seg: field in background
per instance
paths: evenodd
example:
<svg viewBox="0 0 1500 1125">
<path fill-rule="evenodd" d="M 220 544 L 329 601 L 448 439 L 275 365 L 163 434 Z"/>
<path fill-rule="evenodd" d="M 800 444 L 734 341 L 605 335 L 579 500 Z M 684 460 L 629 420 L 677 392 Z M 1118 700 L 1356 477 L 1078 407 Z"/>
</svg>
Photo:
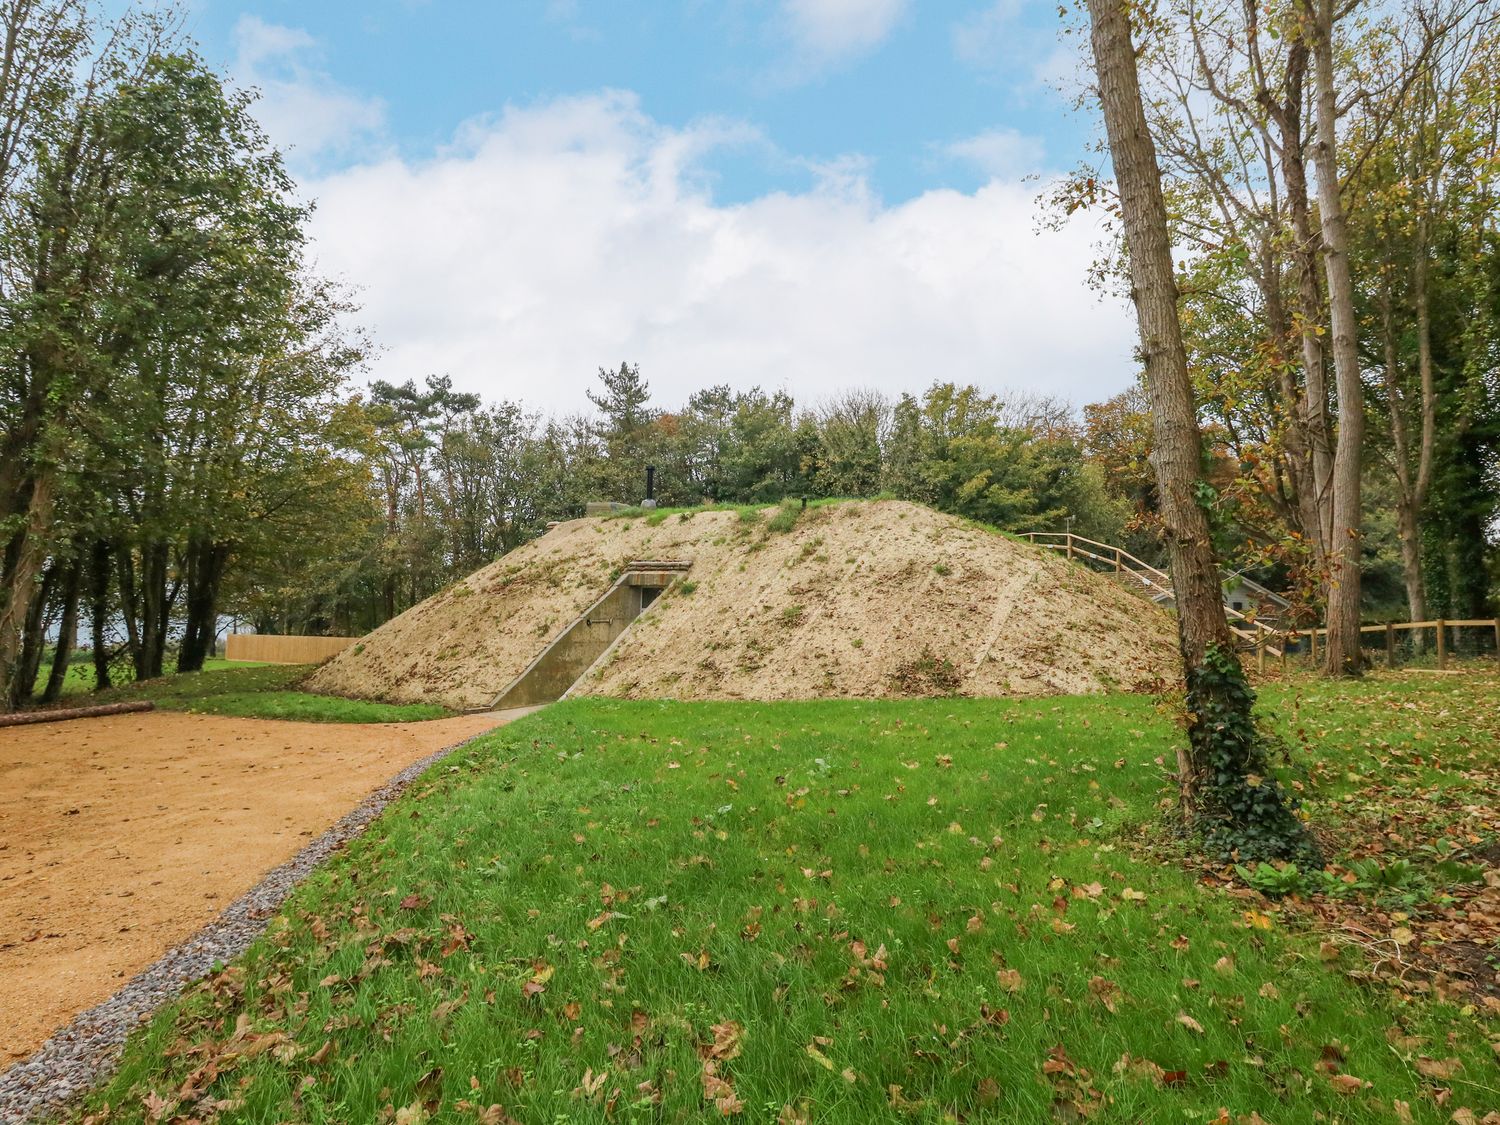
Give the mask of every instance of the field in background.
<svg viewBox="0 0 1500 1125">
<path fill-rule="evenodd" d="M 1329 882 L 1280 871 L 1274 900 L 1184 863 L 1160 828 L 1176 731 L 1148 697 L 751 704 L 578 701 L 558 705 L 460 752 L 306 885 L 244 961 L 215 976 L 133 1041 L 119 1077 L 91 1101 L 116 1106 L 112 1121 L 232 1112 L 233 1120 L 563 1121 L 736 1119 L 793 1123 L 888 1120 L 1473 1121 L 1494 1105 L 1494 929 L 1500 741 L 1500 677 L 1409 674 L 1350 683 L 1292 682 L 1266 690 L 1264 706 L 1290 750 L 1286 775 L 1332 850 Z M 1461 990 L 1451 978 L 1466 963 L 1482 991 Z M 1480 955 L 1447 961 L 1462 939 Z"/>
</svg>

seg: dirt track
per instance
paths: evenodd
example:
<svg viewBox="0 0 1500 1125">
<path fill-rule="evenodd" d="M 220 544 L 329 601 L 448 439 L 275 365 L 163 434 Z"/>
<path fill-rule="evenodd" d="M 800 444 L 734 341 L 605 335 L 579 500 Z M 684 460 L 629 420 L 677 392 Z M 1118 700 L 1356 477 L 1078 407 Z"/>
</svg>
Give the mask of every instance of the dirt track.
<svg viewBox="0 0 1500 1125">
<path fill-rule="evenodd" d="M 155 712 L 0 731 L 0 1070 L 28 1055 L 73 1015 L 107 998 L 126 980 L 193 932 L 405 766 L 508 720 L 510 715 L 475 715 L 423 723 L 380 725 L 309 724 Z"/>
</svg>

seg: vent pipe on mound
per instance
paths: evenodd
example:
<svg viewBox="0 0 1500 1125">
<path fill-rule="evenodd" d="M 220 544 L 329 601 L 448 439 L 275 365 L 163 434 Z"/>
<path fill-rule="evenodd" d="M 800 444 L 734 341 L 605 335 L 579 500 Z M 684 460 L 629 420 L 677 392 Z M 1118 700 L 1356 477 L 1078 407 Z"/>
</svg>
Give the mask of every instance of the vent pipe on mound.
<svg viewBox="0 0 1500 1125">
<path fill-rule="evenodd" d="M 645 498 L 642 504 L 642 508 L 653 509 L 657 506 L 654 493 L 655 476 L 657 470 L 655 465 L 646 466 L 646 479 Z"/>
</svg>

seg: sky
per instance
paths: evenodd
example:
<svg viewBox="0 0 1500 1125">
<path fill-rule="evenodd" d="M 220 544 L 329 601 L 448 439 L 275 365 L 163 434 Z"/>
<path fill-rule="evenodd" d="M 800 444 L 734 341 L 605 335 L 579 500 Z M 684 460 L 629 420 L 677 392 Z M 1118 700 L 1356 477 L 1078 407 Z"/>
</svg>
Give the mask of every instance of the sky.
<svg viewBox="0 0 1500 1125">
<path fill-rule="evenodd" d="M 256 112 L 316 211 L 311 226 L 314 267 L 349 284 L 377 349 L 366 377 L 400 381 L 447 373 L 458 387 L 558 415 L 583 410 L 599 367 L 638 362 L 659 406 L 670 410 L 706 384 L 788 390 L 808 406 L 853 386 L 916 394 L 938 380 L 1058 394 L 1080 404 L 1112 395 L 1131 381 L 1133 336 L 1127 307 L 1087 286 L 1101 233 L 1088 217 L 1046 230 L 1040 198 L 1057 177 L 1088 158 L 1094 122 L 1071 109 L 1081 44 L 1062 34 L 1057 5 L 1039 0 L 186 0 L 185 27 L 209 62 L 260 97 Z"/>
</svg>

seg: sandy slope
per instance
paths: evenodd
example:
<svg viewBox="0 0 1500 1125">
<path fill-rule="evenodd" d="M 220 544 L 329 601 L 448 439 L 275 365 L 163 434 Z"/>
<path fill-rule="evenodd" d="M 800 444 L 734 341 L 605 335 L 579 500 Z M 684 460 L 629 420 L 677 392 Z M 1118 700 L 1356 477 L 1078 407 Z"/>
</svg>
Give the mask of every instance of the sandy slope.
<svg viewBox="0 0 1500 1125">
<path fill-rule="evenodd" d="M 911 503 L 881 501 L 810 508 L 790 532 L 776 533 L 727 511 L 668 517 L 655 527 L 641 519 L 571 520 L 397 618 L 320 669 L 310 684 L 315 690 L 396 701 L 431 701 L 461 708 L 486 707 L 544 646 L 606 590 L 621 567 L 632 559 L 692 559 L 692 593 L 670 592 L 633 625 L 606 662 L 574 690 L 576 694 L 685 698 L 882 697 L 947 692 L 984 697 L 1143 688 L 1173 674 L 1174 632 L 1169 616 L 1107 580 L 1037 549 Z"/>
</svg>

